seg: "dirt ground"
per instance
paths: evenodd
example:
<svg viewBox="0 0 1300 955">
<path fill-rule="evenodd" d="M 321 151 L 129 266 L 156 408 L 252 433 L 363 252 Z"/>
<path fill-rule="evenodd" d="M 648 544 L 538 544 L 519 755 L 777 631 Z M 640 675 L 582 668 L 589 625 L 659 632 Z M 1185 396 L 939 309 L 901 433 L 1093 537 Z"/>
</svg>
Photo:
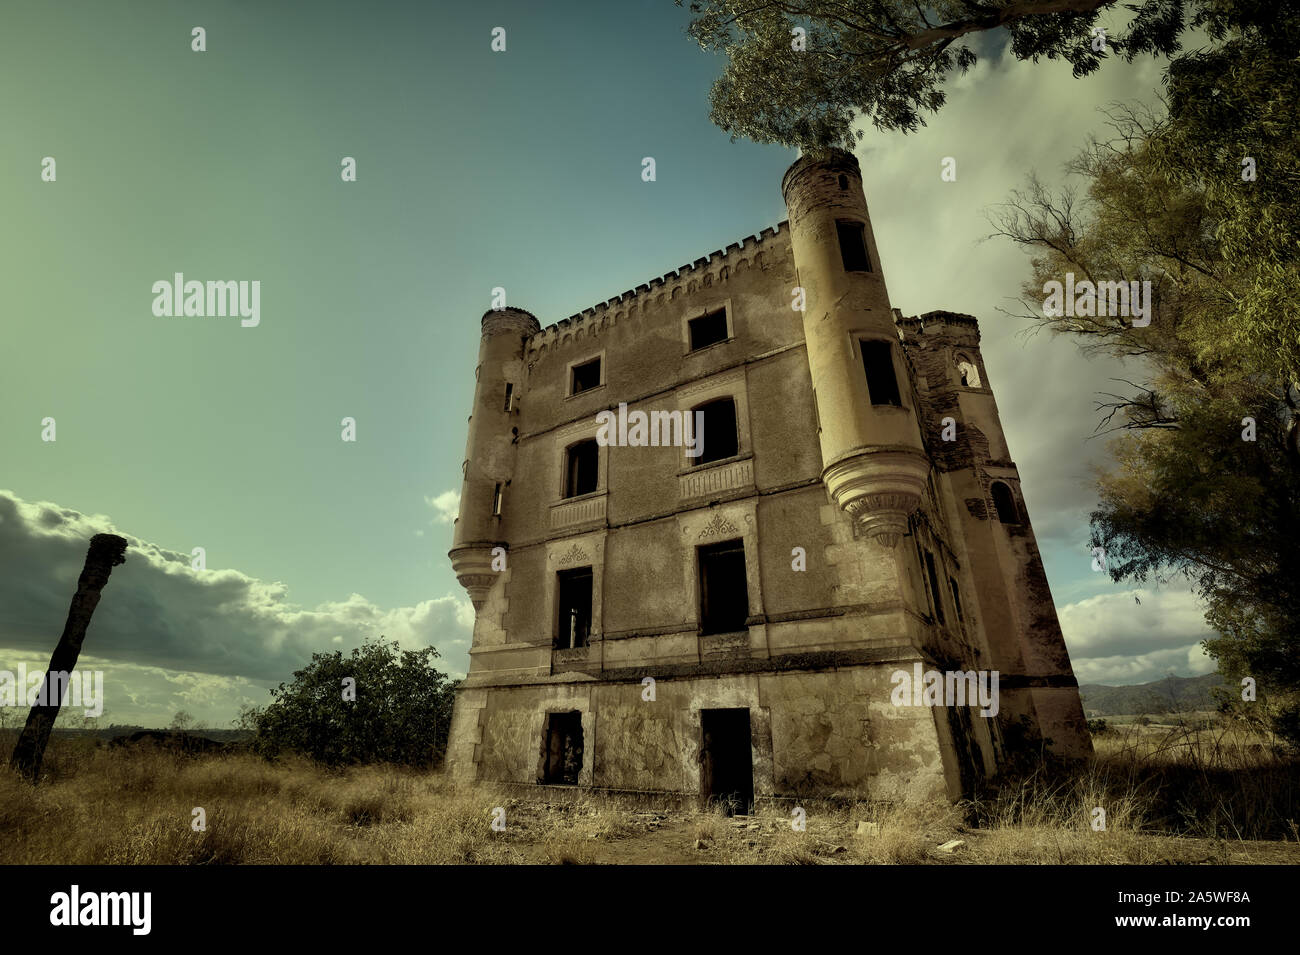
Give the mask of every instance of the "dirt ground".
<svg viewBox="0 0 1300 955">
<path fill-rule="evenodd" d="M 879 862 L 946 865 L 1008 863 L 1091 862 L 1061 844 L 1066 834 L 1050 830 L 1036 832 L 973 829 L 965 826 L 934 825 L 912 835 L 903 853 L 880 843 L 897 841 L 897 835 L 870 828 L 860 834 L 858 823 L 840 819 L 807 819 L 805 832 L 795 832 L 790 821 L 769 814 L 729 817 L 683 810 L 613 811 L 619 821 L 601 831 L 586 833 L 587 847 L 568 846 L 558 859 L 554 845 L 542 835 L 585 816 L 609 818 L 612 810 L 538 804 L 513 807 L 504 840 L 529 863 L 568 863 L 626 865 L 807 864 L 868 864 Z M 1300 865 L 1300 843 L 1198 839 L 1125 833 L 1124 856 L 1104 861 L 1178 865 Z"/>
</svg>

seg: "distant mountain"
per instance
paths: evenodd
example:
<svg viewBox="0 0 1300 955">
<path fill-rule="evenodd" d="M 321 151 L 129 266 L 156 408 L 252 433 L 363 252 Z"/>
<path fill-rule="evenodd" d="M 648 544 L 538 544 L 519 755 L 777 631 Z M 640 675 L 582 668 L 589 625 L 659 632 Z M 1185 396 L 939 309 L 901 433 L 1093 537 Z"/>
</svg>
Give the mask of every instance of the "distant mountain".
<svg viewBox="0 0 1300 955">
<path fill-rule="evenodd" d="M 1171 676 L 1157 681 L 1131 686 L 1113 686 L 1097 684 L 1081 685 L 1079 689 L 1087 717 L 1126 715 L 1157 715 L 1171 713 L 1215 709 L 1215 704 L 1210 692 L 1211 688 L 1223 685 L 1222 677 L 1217 672 L 1195 677 L 1181 677 Z"/>
</svg>

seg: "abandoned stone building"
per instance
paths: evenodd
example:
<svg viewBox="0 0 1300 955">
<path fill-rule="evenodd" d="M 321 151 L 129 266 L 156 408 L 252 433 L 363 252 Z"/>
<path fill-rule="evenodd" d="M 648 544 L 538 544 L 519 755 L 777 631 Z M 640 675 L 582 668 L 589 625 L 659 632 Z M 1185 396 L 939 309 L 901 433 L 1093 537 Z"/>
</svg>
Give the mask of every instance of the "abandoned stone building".
<svg viewBox="0 0 1300 955">
<path fill-rule="evenodd" d="M 649 794 L 661 799 L 729 798 L 738 803 L 813 795 L 912 800 L 963 794 L 1026 746 L 1073 758 L 1091 751 L 1078 691 L 981 352 L 977 320 L 943 310 L 905 318 L 890 304 L 855 157 L 836 153 L 796 160 L 781 182 L 789 220 L 544 329 L 526 310 L 507 307 L 484 315 L 452 565 L 476 608 L 470 668 L 456 698 L 447 762 L 456 779 Z M 970 698 L 927 706 L 895 695 L 899 673 L 998 672 L 996 715 Z M 648 439 L 601 427 L 601 411 L 631 417 L 657 414 Z M 681 434 L 698 413 L 703 429 L 697 449 Z"/>
</svg>

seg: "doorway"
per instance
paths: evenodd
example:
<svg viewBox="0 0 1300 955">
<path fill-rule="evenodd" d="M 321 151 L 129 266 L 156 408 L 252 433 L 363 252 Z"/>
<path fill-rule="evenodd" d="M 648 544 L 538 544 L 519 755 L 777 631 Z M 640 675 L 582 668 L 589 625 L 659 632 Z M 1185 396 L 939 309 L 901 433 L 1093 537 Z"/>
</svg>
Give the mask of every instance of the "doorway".
<svg viewBox="0 0 1300 955">
<path fill-rule="evenodd" d="M 727 815 L 738 813 L 749 814 L 753 804 L 753 764 L 750 715 L 750 710 L 737 708 L 701 710 L 702 743 L 700 756 L 701 770 L 701 793 L 706 806 L 722 805 Z"/>
<path fill-rule="evenodd" d="M 583 762 L 583 734 L 580 711 L 548 713 L 544 742 L 544 752 L 542 782 L 546 784 L 577 785 Z"/>
</svg>

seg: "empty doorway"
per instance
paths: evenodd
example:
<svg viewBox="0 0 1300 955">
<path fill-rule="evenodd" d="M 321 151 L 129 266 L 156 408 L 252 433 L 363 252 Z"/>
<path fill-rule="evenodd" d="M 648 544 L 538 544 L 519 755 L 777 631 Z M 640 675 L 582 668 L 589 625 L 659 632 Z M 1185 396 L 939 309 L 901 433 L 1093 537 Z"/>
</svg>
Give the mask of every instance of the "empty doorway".
<svg viewBox="0 0 1300 955">
<path fill-rule="evenodd" d="M 748 814 L 753 805 L 753 766 L 750 717 L 749 709 L 707 709 L 701 712 L 702 744 L 700 757 L 701 767 L 701 791 L 706 805 L 723 804 L 728 815 L 738 812 Z"/>
<path fill-rule="evenodd" d="M 549 784 L 577 785 L 583 762 L 583 734 L 580 711 L 548 713 L 544 741 L 542 783 Z"/>
</svg>

